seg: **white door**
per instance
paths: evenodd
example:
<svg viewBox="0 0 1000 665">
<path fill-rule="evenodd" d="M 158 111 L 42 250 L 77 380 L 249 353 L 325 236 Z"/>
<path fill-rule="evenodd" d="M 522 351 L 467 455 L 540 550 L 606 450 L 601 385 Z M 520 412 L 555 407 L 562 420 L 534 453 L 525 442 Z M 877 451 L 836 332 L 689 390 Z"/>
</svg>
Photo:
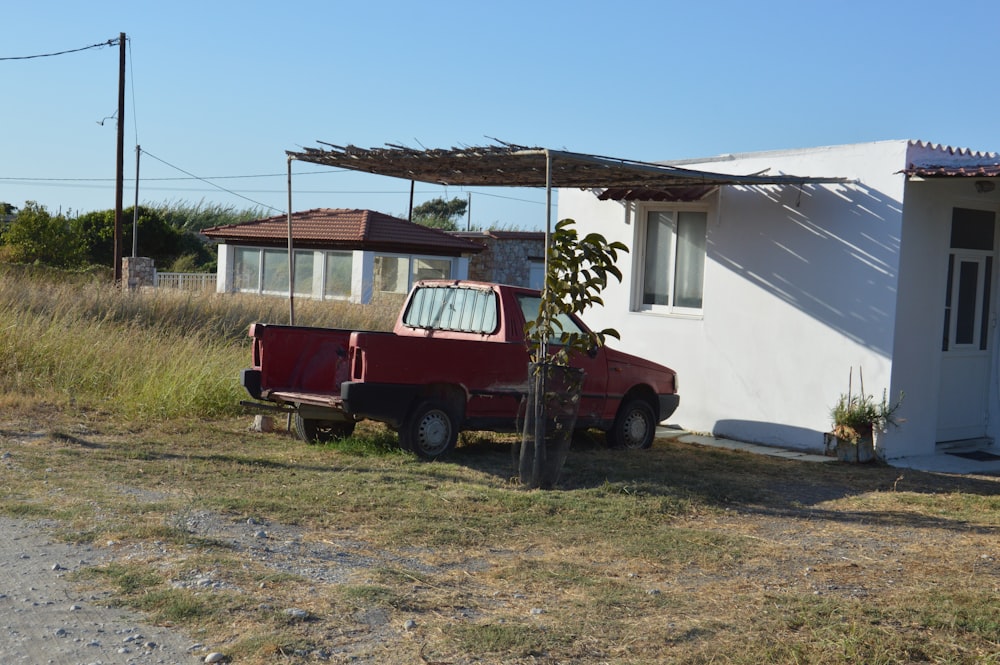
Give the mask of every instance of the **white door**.
<svg viewBox="0 0 1000 665">
<path fill-rule="evenodd" d="M 945 302 L 937 440 L 941 442 L 986 437 L 988 408 L 987 401 L 991 375 L 990 368 L 992 333 L 996 320 L 991 303 L 994 291 L 995 215 L 994 211 L 954 208 L 952 219 L 951 247 L 949 256 Z"/>
</svg>

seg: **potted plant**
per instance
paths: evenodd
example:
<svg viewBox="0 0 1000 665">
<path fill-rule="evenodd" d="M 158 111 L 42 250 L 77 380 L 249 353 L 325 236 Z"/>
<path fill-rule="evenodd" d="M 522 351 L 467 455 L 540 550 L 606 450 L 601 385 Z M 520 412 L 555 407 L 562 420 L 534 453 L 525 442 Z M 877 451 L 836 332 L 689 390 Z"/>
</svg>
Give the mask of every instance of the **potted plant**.
<svg viewBox="0 0 1000 665">
<path fill-rule="evenodd" d="M 574 353 L 587 353 L 603 344 L 608 336 L 620 338 L 614 329 L 582 332 L 565 330 L 562 322 L 570 316 L 579 314 L 593 304 L 604 304 L 599 295 L 611 277 L 621 281 L 621 273 L 615 264 L 619 253 L 629 251 L 623 243 L 607 241 L 601 234 L 591 233 L 581 239 L 574 227 L 574 219 L 564 219 L 557 223 L 549 239 L 545 282 L 536 319 L 526 323 L 526 336 L 529 346 L 529 389 L 518 463 L 520 481 L 529 487 L 551 488 L 557 479 L 570 445 L 583 385 L 584 370 L 569 366 Z"/>
<path fill-rule="evenodd" d="M 859 366 L 860 393 L 854 393 L 852 389 L 853 367 L 849 375 L 848 393 L 841 395 L 831 411 L 833 426 L 832 434 L 836 442 L 836 453 L 839 460 L 865 463 L 875 459 L 875 437 L 877 433 L 885 432 L 890 425 L 897 425 L 901 422 L 895 415 L 903 398 L 903 394 L 893 403 L 889 402 L 885 389 L 881 401 L 876 401 L 873 395 L 865 392 L 862 371 Z"/>
</svg>

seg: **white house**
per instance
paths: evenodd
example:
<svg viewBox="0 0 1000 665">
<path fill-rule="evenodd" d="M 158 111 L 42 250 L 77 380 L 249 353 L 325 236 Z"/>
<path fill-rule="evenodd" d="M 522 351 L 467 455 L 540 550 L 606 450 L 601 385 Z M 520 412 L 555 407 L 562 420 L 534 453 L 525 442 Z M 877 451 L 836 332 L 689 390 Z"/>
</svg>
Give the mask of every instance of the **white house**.
<svg viewBox="0 0 1000 665">
<path fill-rule="evenodd" d="M 879 454 L 889 460 L 936 453 L 941 442 L 996 439 L 1000 425 L 1000 403 L 997 343 L 997 213 L 1000 209 L 999 156 L 916 141 L 897 141 L 723 156 L 670 163 L 709 172 L 746 175 L 760 173 L 849 178 L 845 184 L 709 186 L 673 202 L 638 201 L 603 190 L 559 189 L 558 218 L 574 218 L 581 232 L 597 231 L 632 248 L 619 264 L 625 279 L 604 291 L 605 306 L 587 313 L 590 324 L 618 329 L 623 348 L 678 370 L 681 402 L 673 421 L 684 428 L 737 439 L 822 450 L 833 404 L 847 388 L 850 369 L 857 392 L 861 367 L 866 393 L 906 396 L 898 413 L 906 422 L 878 438 Z"/>
</svg>

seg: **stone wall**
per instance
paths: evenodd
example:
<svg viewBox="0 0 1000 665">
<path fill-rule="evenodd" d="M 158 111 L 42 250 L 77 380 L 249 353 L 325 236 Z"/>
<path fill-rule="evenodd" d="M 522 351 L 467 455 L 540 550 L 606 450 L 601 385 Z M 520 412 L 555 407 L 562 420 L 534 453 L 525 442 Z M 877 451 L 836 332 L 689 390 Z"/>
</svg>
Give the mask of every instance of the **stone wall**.
<svg viewBox="0 0 1000 665">
<path fill-rule="evenodd" d="M 126 285 L 129 290 L 144 287 L 151 287 L 155 285 L 155 264 L 153 259 L 148 257 L 124 257 L 122 260 L 122 283 Z"/>
<path fill-rule="evenodd" d="M 469 267 L 469 280 L 496 282 L 520 286 L 530 286 L 530 269 L 532 261 L 544 261 L 544 234 L 540 232 L 496 232 L 455 234 L 485 245 L 486 250 L 470 258 Z"/>
</svg>

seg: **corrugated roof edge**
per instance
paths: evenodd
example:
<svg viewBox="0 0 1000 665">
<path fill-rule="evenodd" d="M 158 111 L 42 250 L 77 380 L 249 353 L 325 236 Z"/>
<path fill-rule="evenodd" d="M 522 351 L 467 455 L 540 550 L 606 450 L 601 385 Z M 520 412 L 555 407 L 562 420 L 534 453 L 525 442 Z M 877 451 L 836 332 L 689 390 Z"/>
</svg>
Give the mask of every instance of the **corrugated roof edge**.
<svg viewBox="0 0 1000 665">
<path fill-rule="evenodd" d="M 674 166 L 733 161 L 750 158 L 796 155 L 842 148 L 893 143 L 903 143 L 915 151 L 924 151 L 929 155 L 949 156 L 966 163 L 971 159 L 992 160 L 1000 159 L 997 153 L 950 146 L 949 145 L 914 139 L 888 139 L 885 140 L 847 144 L 834 144 L 819 146 L 719 154 L 715 156 L 662 161 L 657 163 Z"/>
</svg>

